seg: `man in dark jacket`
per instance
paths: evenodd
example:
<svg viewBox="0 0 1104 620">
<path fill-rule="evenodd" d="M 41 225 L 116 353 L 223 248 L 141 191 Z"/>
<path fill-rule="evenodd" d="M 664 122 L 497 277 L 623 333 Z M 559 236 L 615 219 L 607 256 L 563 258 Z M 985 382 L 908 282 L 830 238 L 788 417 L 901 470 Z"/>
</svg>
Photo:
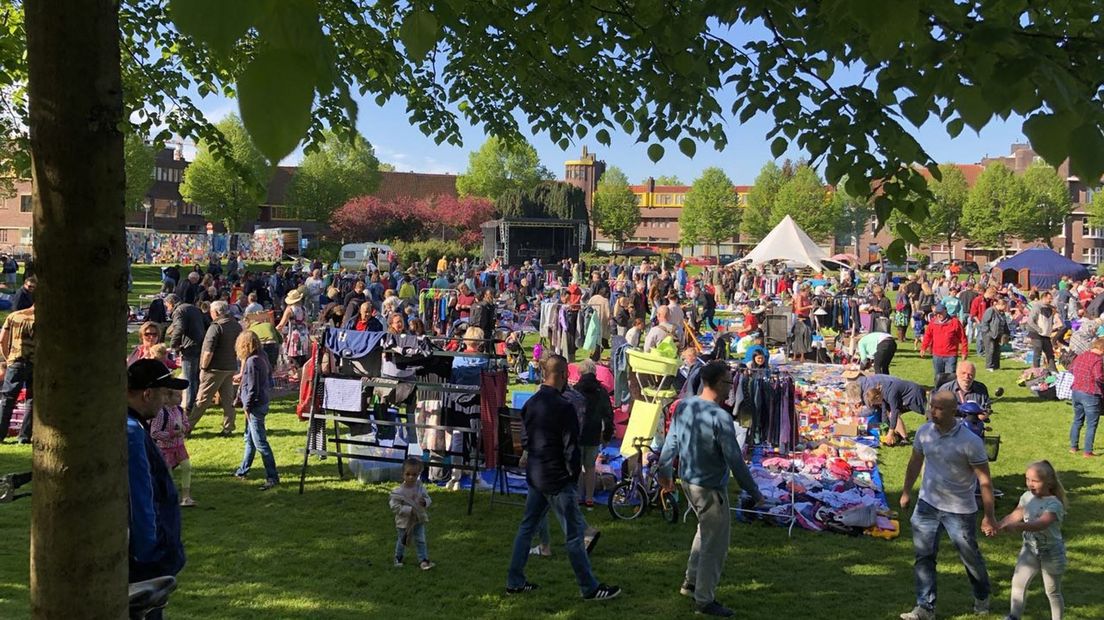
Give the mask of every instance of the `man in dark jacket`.
<svg viewBox="0 0 1104 620">
<path fill-rule="evenodd" d="M 159 360 L 143 359 L 137 361 L 128 368 L 127 400 L 128 406 L 126 425 L 128 453 L 128 471 L 130 498 L 129 523 L 129 583 L 178 574 L 186 562 L 181 536 L 181 521 L 177 492 L 171 474 L 149 432 L 149 422 L 162 410 L 169 390 L 181 390 L 187 387 L 187 382 L 181 379 L 172 378 L 170 371 Z"/>
<path fill-rule="evenodd" d="M 561 394 L 566 385 L 567 361 L 562 356 L 554 355 L 541 362 L 544 382 L 539 391 L 526 402 L 522 414 L 524 426 L 522 440 L 525 455 L 528 489 L 525 511 L 514 544 L 507 580 L 506 594 L 519 594 L 534 591 L 538 586 L 527 581 L 524 572 L 530 550 L 530 543 L 541 521 L 548 513 L 552 504 L 556 506 L 555 514 L 565 534 L 567 553 L 583 597 L 588 600 L 607 600 L 620 595 L 620 587 L 600 584 L 593 575 L 584 544 L 586 525 L 577 503 L 576 482 L 580 473 L 579 421 L 574 408 Z"/>
<path fill-rule="evenodd" d="M 199 389 L 195 406 L 189 414 L 190 424 L 193 430 L 207 409 L 213 402 L 215 394 L 219 394 L 220 404 L 224 413 L 221 436 L 230 437 L 234 431 L 236 414 L 234 403 L 236 390 L 232 379 L 239 367 L 235 351 L 235 343 L 242 330 L 239 322 L 230 315 L 228 304 L 223 300 L 212 302 L 210 312 L 212 322 L 203 340 L 199 366 L 200 370 Z"/>
<path fill-rule="evenodd" d="M 37 285 L 37 278 L 32 276 L 25 279 L 20 289 L 13 295 L 12 302 L 12 310 L 17 311 L 26 309 L 30 307 L 34 304 L 33 294 Z"/>
<path fill-rule="evenodd" d="M 201 288 L 200 283 L 200 276 L 197 272 L 193 271 L 188 274 L 186 278 L 179 283 L 174 293 L 180 298 L 183 303 L 194 304 Z"/>
<path fill-rule="evenodd" d="M 203 312 L 194 305 L 182 302 L 176 294 L 169 294 L 164 299 L 165 308 L 171 321 L 168 346 L 178 352 L 184 377 L 189 383 L 183 402 L 183 408 L 186 413 L 191 411 L 195 403 L 199 385 L 199 362 L 202 344 L 205 332 Z"/>
</svg>

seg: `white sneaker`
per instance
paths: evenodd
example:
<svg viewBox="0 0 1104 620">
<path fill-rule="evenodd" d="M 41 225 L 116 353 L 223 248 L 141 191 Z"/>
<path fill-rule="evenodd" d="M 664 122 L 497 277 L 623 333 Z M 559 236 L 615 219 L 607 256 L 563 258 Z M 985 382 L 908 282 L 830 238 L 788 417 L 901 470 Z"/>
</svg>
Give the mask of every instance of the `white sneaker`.
<svg viewBox="0 0 1104 620">
<path fill-rule="evenodd" d="M 974 599 L 973 612 L 978 615 L 985 615 L 989 613 L 990 609 L 990 602 L 992 600 L 988 597 L 984 599 Z"/>
<path fill-rule="evenodd" d="M 485 481 L 480 475 L 475 478 L 475 489 L 482 491 L 486 491 L 493 490 L 493 486 Z"/>
<path fill-rule="evenodd" d="M 914 609 L 909 612 L 900 614 L 899 618 L 902 620 L 935 620 L 935 615 L 934 611 L 917 605 Z"/>
</svg>

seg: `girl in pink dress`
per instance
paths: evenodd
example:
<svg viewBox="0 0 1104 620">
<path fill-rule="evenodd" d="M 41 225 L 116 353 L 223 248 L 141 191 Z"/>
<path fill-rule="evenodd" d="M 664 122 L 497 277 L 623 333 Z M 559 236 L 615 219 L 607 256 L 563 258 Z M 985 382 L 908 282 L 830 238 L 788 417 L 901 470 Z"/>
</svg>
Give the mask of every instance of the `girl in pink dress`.
<svg viewBox="0 0 1104 620">
<path fill-rule="evenodd" d="M 192 470 L 188 453 L 185 446 L 185 435 L 190 429 L 188 419 L 181 407 L 181 392 L 173 390 L 163 410 L 150 422 L 150 433 L 161 452 L 168 468 L 180 471 L 181 495 L 180 505 L 184 507 L 192 507 L 196 505 L 190 494 Z"/>
</svg>

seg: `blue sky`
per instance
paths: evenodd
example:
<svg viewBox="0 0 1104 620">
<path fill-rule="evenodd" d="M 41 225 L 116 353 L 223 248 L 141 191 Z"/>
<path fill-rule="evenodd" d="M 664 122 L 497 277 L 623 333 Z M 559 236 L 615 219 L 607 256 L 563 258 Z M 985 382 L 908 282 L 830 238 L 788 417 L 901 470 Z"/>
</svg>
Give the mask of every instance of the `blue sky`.
<svg viewBox="0 0 1104 620">
<path fill-rule="evenodd" d="M 741 126 L 735 117 L 728 117 L 729 146 L 721 153 L 700 144 L 694 159 L 682 155 L 675 144 L 666 144 L 666 156 L 655 164 L 646 155 L 646 145 L 636 144 L 635 138 L 611 128 L 612 144 L 605 148 L 591 138 L 574 142 L 565 152 L 543 134 L 529 137 L 544 164 L 560 179 L 563 175 L 563 162 L 578 157 L 584 144 L 608 165 L 620 167 L 634 184 L 649 176 L 676 174 L 684 183 L 691 183 L 705 167 L 721 167 L 736 184 L 751 184 L 762 165 L 771 158 L 769 141 L 764 137 L 772 126 L 770 119 L 760 115 Z M 372 98 L 359 98 L 358 130 L 374 145 L 379 160 L 395 165 L 396 170 L 432 173 L 461 173 L 466 169 L 469 152 L 478 149 L 486 138 L 484 131 L 461 122 L 464 146 L 437 145 L 408 122 L 404 100 L 392 99 L 383 106 L 377 106 Z M 1008 121 L 994 120 L 978 134 L 967 128 L 955 139 L 951 139 L 939 123 L 931 120 L 919 129 L 913 128 L 913 134 L 938 162 L 975 163 L 985 156 L 1008 154 L 1011 143 L 1025 141 L 1021 130 L 1022 118 L 1012 116 Z M 200 107 L 212 122 L 237 109 L 236 101 L 212 97 L 199 101 Z M 296 164 L 302 154 L 297 151 L 281 163 Z M 722 108 L 729 109 L 733 94 L 720 97 Z M 793 148 L 782 157 L 798 158 L 803 154 L 799 149 Z"/>
</svg>

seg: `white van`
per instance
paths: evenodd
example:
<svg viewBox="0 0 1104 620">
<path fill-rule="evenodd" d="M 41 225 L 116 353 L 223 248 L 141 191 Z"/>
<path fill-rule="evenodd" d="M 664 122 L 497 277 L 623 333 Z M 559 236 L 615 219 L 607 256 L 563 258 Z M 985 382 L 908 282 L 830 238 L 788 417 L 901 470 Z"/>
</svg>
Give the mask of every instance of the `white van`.
<svg viewBox="0 0 1104 620">
<path fill-rule="evenodd" d="M 342 268 L 357 271 L 363 271 L 373 249 L 378 250 L 378 260 L 375 265 L 382 270 L 390 270 L 389 256 L 393 251 L 389 245 L 378 243 L 354 243 L 343 245 L 340 252 L 340 264 Z"/>
</svg>

